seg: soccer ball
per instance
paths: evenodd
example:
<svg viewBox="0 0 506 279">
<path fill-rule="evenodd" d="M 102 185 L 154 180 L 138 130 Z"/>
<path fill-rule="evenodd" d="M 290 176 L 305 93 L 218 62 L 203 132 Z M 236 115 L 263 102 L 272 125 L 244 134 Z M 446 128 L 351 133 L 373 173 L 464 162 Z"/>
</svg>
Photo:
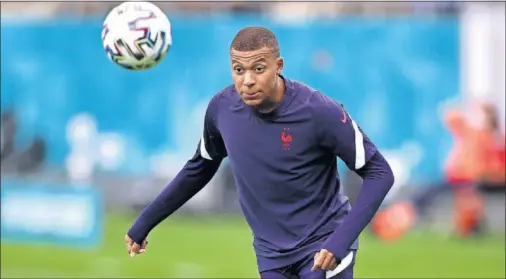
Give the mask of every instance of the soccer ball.
<svg viewBox="0 0 506 279">
<path fill-rule="evenodd" d="M 102 29 L 102 40 L 104 49 L 108 57 L 116 64 L 124 68 L 131 70 L 142 70 L 151 68 L 159 63 L 168 52 L 172 44 L 171 28 L 171 24 L 168 18 L 160 8 L 153 4 L 148 2 L 124 2 L 111 10 L 104 21 Z"/>
</svg>

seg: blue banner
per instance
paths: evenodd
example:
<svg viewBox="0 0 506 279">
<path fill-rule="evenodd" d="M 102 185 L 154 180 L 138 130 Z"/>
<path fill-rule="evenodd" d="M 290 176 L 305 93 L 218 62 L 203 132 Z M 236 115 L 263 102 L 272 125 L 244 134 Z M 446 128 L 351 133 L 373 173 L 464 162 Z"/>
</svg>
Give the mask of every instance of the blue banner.
<svg viewBox="0 0 506 279">
<path fill-rule="evenodd" d="M 438 105 L 444 100 L 459 94 L 458 19 L 366 19 L 352 18 L 290 26 L 252 18 L 217 16 L 193 18 L 171 15 L 173 27 L 173 48 L 161 64 L 149 71 L 131 72 L 114 65 L 107 59 L 100 40 L 101 20 L 92 19 L 82 22 L 67 20 L 27 23 L 9 23 L 2 20 L 1 61 L 1 108 L 15 108 L 20 120 L 18 143 L 27 143 L 35 135 L 41 135 L 47 140 L 50 165 L 62 166 L 71 154 L 89 154 L 97 164 L 113 170 L 134 173 L 151 172 L 153 163 L 163 153 L 172 158 L 186 159 L 191 156 L 200 137 L 203 115 L 208 101 L 212 95 L 231 83 L 228 49 L 232 38 L 239 29 L 247 25 L 264 25 L 272 29 L 278 37 L 282 55 L 285 59 L 285 76 L 304 82 L 345 104 L 350 113 L 381 149 L 398 149 L 406 143 L 420 147 L 421 159 L 414 168 L 413 177 L 436 177 L 440 175 L 440 165 L 450 143 L 450 137 L 445 131 L 438 117 Z M 98 144 L 97 150 L 106 143 L 115 147 L 107 154 L 91 154 L 89 145 Z"/>
<path fill-rule="evenodd" d="M 103 214 L 102 199 L 100 193 L 95 189 L 85 185 L 79 185 L 76 189 L 67 184 L 36 182 L 26 180 L 2 178 L 1 184 L 1 241 L 28 242 L 45 243 L 87 248 L 95 247 L 99 242 L 103 233 Z"/>
</svg>

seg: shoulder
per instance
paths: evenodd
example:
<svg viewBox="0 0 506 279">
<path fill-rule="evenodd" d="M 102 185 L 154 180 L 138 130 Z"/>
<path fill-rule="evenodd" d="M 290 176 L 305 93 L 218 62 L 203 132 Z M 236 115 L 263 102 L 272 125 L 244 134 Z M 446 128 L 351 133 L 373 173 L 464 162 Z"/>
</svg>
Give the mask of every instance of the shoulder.
<svg viewBox="0 0 506 279">
<path fill-rule="evenodd" d="M 298 99 L 299 103 L 305 104 L 305 105 L 310 111 L 312 116 L 317 120 L 322 119 L 329 120 L 328 117 L 334 117 L 343 113 L 344 109 L 342 104 L 321 92 L 304 83 L 296 81 L 292 81 L 294 89 L 297 93 L 296 99 Z"/>
<path fill-rule="evenodd" d="M 229 103 L 231 102 L 232 97 L 234 97 L 235 91 L 234 85 L 230 85 L 222 89 L 212 97 L 208 104 L 207 113 L 211 118 L 215 118 L 221 108 L 225 107 Z"/>
</svg>

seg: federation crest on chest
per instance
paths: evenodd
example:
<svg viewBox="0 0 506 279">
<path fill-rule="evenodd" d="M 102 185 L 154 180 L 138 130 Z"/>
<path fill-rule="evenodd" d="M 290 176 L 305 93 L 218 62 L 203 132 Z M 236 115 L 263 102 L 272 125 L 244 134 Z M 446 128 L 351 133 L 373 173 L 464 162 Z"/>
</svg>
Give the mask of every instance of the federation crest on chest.
<svg viewBox="0 0 506 279">
<path fill-rule="evenodd" d="M 282 132 L 281 133 L 281 146 L 282 150 L 286 151 L 290 150 L 292 145 L 293 137 L 291 133 L 290 128 L 283 128 Z"/>
</svg>

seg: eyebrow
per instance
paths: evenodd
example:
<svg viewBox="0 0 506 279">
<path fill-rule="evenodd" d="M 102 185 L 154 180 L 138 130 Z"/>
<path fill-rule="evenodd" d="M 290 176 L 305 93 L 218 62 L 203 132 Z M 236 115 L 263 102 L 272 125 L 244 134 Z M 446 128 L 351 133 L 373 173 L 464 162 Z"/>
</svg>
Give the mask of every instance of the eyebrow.
<svg viewBox="0 0 506 279">
<path fill-rule="evenodd" d="M 267 62 L 267 59 L 265 57 L 262 57 L 258 58 L 252 61 L 252 63 L 265 62 Z M 232 63 L 234 63 L 243 64 L 237 60 L 238 59 L 233 58 L 232 61 Z"/>
</svg>

